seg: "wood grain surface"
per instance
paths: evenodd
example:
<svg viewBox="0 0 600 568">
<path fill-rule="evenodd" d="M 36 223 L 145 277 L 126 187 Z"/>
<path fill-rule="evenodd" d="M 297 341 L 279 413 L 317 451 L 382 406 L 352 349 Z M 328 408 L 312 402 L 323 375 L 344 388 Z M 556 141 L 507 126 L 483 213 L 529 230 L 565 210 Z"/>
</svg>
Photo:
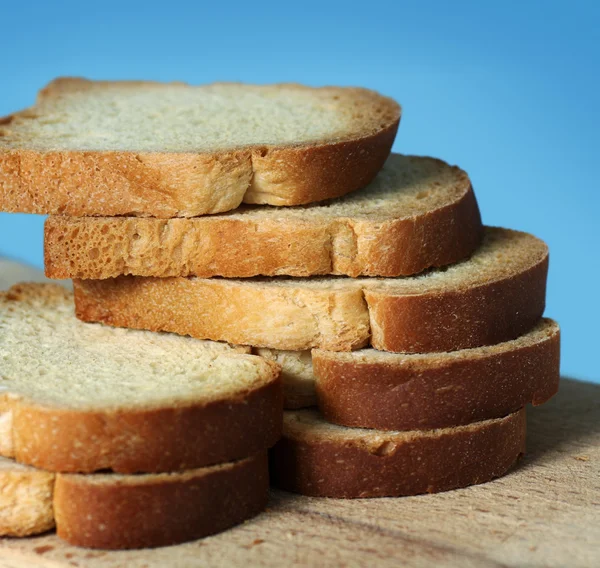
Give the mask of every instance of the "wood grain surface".
<svg viewBox="0 0 600 568">
<path fill-rule="evenodd" d="M 236 566 L 253 567 L 311 566 L 328 567 L 485 567 L 600 567 L 600 385 L 563 379 L 559 394 L 545 406 L 529 410 L 528 453 L 514 472 L 503 478 L 484 485 L 440 494 L 406 498 L 351 501 L 307 498 L 273 491 L 269 509 L 257 518 L 222 534 L 189 544 L 146 551 L 105 552 L 80 549 L 63 544 L 54 534 L 28 539 L 0 539 L 0 567 L 49 567 L 131 568 Z"/>
</svg>

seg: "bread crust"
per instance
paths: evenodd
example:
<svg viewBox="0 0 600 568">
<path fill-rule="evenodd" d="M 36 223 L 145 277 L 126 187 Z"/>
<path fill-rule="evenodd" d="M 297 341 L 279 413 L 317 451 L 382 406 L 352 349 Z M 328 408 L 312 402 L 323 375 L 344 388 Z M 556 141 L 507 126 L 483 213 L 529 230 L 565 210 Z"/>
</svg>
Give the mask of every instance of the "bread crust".
<svg viewBox="0 0 600 568">
<path fill-rule="evenodd" d="M 134 217 L 80 218 L 64 216 L 50 216 L 45 223 L 45 272 L 49 278 L 103 279 L 123 275 L 166 277 L 241 277 L 286 275 L 301 277 L 323 274 L 390 277 L 415 274 L 432 267 L 439 267 L 462 260 L 474 251 L 481 241 L 483 229 L 475 196 L 467 177 L 465 192 L 455 202 L 415 217 L 386 220 L 347 217 L 304 220 L 286 217 L 233 219 L 226 216 L 176 220 L 145 219 Z"/>
<path fill-rule="evenodd" d="M 266 450 L 238 461 L 175 473 L 132 475 L 124 476 L 116 474 L 56 474 L 20 465 L 14 462 L 4 463 L 0 471 L 1 502 L 0 521 L 0 534 L 4 536 L 27 536 L 42 533 L 56 526 L 58 535 L 73 545 L 95 548 L 122 549 L 163 546 L 196 539 L 222 531 L 259 513 L 265 508 L 268 497 L 268 463 Z"/>
<path fill-rule="evenodd" d="M 53 408 L 17 399 L 11 402 L 13 449 L 12 456 L 19 462 L 54 472 L 90 472 L 106 470 L 122 473 L 150 473 L 187 470 L 243 458 L 271 447 L 281 437 L 282 395 L 280 380 L 273 381 L 236 399 L 202 404 L 174 405 L 166 408 L 81 410 Z"/>
<path fill-rule="evenodd" d="M 396 356 L 378 360 L 356 357 L 339 357 L 333 352 L 314 350 L 312 355 L 319 409 L 327 421 L 346 426 L 390 430 L 420 430 L 450 427 L 505 416 L 530 403 L 536 406 L 545 403 L 558 391 L 560 372 L 560 333 L 556 323 L 540 341 L 503 349 L 494 348 L 473 354 L 466 352 L 460 357 L 439 356 L 409 357 Z"/>
<path fill-rule="evenodd" d="M 547 249 L 536 240 L 536 256 L 521 267 L 489 281 L 484 277 L 467 285 L 448 285 L 420 293 L 408 289 L 405 293 L 383 281 L 357 282 L 350 279 L 329 279 L 323 287 L 305 285 L 301 279 L 291 285 L 277 285 L 277 280 L 261 280 L 255 281 L 187 278 L 151 278 L 124 276 L 115 279 L 74 281 L 76 314 L 83 321 L 102 322 L 114 326 L 168 331 L 200 338 L 285 350 L 302 350 L 318 348 L 334 351 L 348 351 L 361 348 L 370 342 L 376 349 L 394 352 L 440 352 L 494 344 L 516 338 L 532 328 L 543 317 L 548 263 Z"/>
<path fill-rule="evenodd" d="M 0 207 L 3 211 L 46 214 L 63 214 L 72 216 L 125 215 L 147 216 L 163 218 L 189 217 L 232 210 L 242 203 L 266 203 L 274 205 L 298 205 L 340 196 L 367 185 L 381 168 L 390 152 L 400 122 L 401 108 L 392 100 L 365 89 L 353 89 L 354 97 L 372 106 L 376 103 L 384 109 L 379 130 L 334 141 L 326 141 L 288 146 L 257 145 L 251 147 L 211 152 L 175 152 L 171 153 L 120 151 L 40 151 L 16 148 L 0 149 Z M 96 84 L 82 79 L 58 79 L 41 91 L 40 98 L 58 96 L 62 91 L 87 89 Z M 0 119 L 0 136 L 10 138 L 10 123 L 19 115 L 32 115 L 34 108 Z M 131 81 L 130 85 L 153 85 Z"/>
<path fill-rule="evenodd" d="M 548 256 L 526 270 L 515 274 L 510 277 L 478 286 L 465 288 L 459 291 L 429 293 L 418 295 L 396 296 L 372 289 L 365 290 L 365 297 L 369 307 L 372 334 L 371 343 L 374 348 L 384 351 L 417 353 L 449 351 L 499 343 L 518 337 L 531 329 L 543 315 L 545 307 Z"/>
<path fill-rule="evenodd" d="M 76 546 L 105 549 L 129 549 L 166 546 L 200 538 L 225 530 L 260 513 L 267 505 L 269 483 L 266 451 L 237 462 L 209 468 L 172 474 L 138 476 L 101 483 L 96 482 L 93 475 L 61 474 L 57 476 L 53 502 L 58 536 Z M 110 478 L 110 474 L 100 476 Z"/>
<path fill-rule="evenodd" d="M 424 433 L 416 431 L 397 439 L 398 434 L 373 431 L 372 444 L 358 443 L 352 440 L 330 439 L 317 433 L 301 436 L 291 434 L 284 424 L 284 436 L 270 452 L 270 467 L 272 484 L 282 489 L 314 497 L 359 498 L 415 495 L 425 493 L 434 493 L 486 482 L 505 474 L 525 451 L 525 411 L 521 410 L 504 418 L 478 423 L 472 425 Z"/>
</svg>

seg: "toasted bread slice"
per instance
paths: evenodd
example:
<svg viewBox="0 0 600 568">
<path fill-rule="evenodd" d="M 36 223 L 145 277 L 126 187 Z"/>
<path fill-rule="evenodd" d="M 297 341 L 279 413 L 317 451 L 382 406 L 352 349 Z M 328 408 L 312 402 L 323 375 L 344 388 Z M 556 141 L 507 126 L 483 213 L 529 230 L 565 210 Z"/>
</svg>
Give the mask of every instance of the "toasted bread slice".
<svg viewBox="0 0 600 568">
<path fill-rule="evenodd" d="M 56 527 L 59 536 L 73 545 L 104 549 L 125 549 L 164 546 L 192 540 L 222 531 L 258 514 L 265 508 L 268 498 L 268 465 L 266 451 L 242 460 L 174 473 L 127 475 L 111 473 L 85 474 L 56 474 L 21 465 L 10 459 L 0 458 L 0 535 L 23 536 L 37 534 Z"/>
<path fill-rule="evenodd" d="M 123 275 L 166 277 L 179 276 L 222 277 L 239 277 L 288 275 L 300 277 L 327 274 L 355 276 L 403 276 L 460 261 L 472 253 L 481 241 L 482 227 L 478 206 L 466 172 L 435 159 L 393 154 L 371 184 L 364 189 L 327 203 L 287 209 L 244 206 L 229 214 L 189 219 L 162 219 L 131 217 L 83 217 L 51 216 L 45 224 L 45 274 L 51 278 L 101 279 Z"/>
<path fill-rule="evenodd" d="M 546 402 L 558 391 L 560 375 L 560 333 L 558 323 L 548 319 L 544 319 L 530 331 L 517 339 L 490 346 L 443 353 L 421 354 L 396 354 L 367 349 L 348 353 L 314 350 L 312 355 L 319 407 L 326 420 L 340 425 L 388 430 L 407 430 L 445 428 L 505 416 L 530 403 L 537 406 Z"/>
<path fill-rule="evenodd" d="M 533 327 L 544 313 L 548 250 L 543 242 L 528 234 L 504 229 L 488 228 L 482 245 L 470 259 L 446 268 L 407 278 L 314 278 L 310 279 L 272 278 L 236 280 L 188 278 L 151 278 L 124 276 L 113 280 L 74 280 L 77 317 L 85 321 L 104 322 L 114 326 L 170 331 L 183 335 L 286 350 L 303 350 L 315 347 L 335 351 L 348 351 L 363 347 L 370 342 L 375 349 L 396 352 L 439 352 L 493 344 L 516 338 Z"/>
<path fill-rule="evenodd" d="M 255 349 L 256 354 L 280 363 L 284 394 L 284 408 L 291 410 L 318 406 L 327 420 L 340 425 L 388 430 L 405 430 L 449 427 L 504 416 L 530 403 L 536 406 L 547 402 L 558 390 L 560 371 L 560 330 L 557 322 L 543 318 L 531 331 L 515 339 L 494 345 L 441 353 L 405 354 L 365 349 L 349 352 L 319 351 L 285 351 L 263 348 Z"/>
<path fill-rule="evenodd" d="M 168 334 L 156 334 L 84 324 L 74 317 L 71 293 L 51 283 L 14 286 L 9 292 L 0 294 L 0 455 L 51 471 L 68 472 L 89 472 L 106 469 L 124 473 L 178 471 L 239 459 L 263 451 L 275 443 L 281 432 L 282 397 L 278 365 L 224 344 L 199 341 Z"/>
<path fill-rule="evenodd" d="M 367 185 L 381 168 L 389 154 L 399 124 L 401 109 L 397 103 L 370 90 L 329 87 L 317 89 L 291 84 L 263 86 L 235 84 L 218 84 L 194 87 L 180 83 L 124 82 L 90 81 L 65 77 L 54 81 L 41 91 L 34 107 L 0 119 L 0 211 L 84 216 L 107 215 L 130 215 L 160 217 L 187 217 L 233 210 L 243 202 L 278 205 L 297 205 L 340 196 Z"/>
<path fill-rule="evenodd" d="M 276 487 L 311 496 L 345 498 L 358 498 L 414 495 L 424 493 L 434 493 L 485 482 L 505 474 L 525 451 L 525 409 L 505 417 L 452 428 L 420 431 L 396 432 L 350 428 L 330 424 L 321 418 L 316 410 L 308 409 L 284 412 L 284 436 L 271 451 L 270 457 L 272 482 Z"/>
</svg>

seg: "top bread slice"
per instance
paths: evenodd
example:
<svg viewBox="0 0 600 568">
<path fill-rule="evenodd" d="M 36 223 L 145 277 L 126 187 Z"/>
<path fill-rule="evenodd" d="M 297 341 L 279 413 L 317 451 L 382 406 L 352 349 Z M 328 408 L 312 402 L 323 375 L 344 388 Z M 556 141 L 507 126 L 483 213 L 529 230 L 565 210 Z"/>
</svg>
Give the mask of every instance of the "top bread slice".
<svg viewBox="0 0 600 568">
<path fill-rule="evenodd" d="M 121 277 L 103 280 L 74 280 L 76 315 L 82 320 L 107 323 L 116 326 L 175 332 L 179 334 L 283 350 L 303 350 L 316 347 L 333 351 L 348 351 L 361 348 L 370 342 L 376 349 L 395 352 L 438 352 L 495 344 L 515 338 L 532 328 L 544 313 L 548 250 L 544 242 L 529 234 L 498 228 L 487 228 L 481 245 L 470 259 L 451 266 L 405 278 L 347 278 L 343 277 L 226 279 Z"/>
<path fill-rule="evenodd" d="M 216 84 L 195 87 L 180 83 L 109 82 L 70 78 L 56 79 L 40 92 L 35 106 L 0 120 L 0 211 L 82 216 L 123 215 L 162 217 L 190 217 L 233 210 L 243 202 L 283 206 L 303 204 L 340 196 L 367 185 L 383 165 L 390 152 L 400 120 L 401 109 L 395 101 L 363 88 L 311 88 L 294 84 L 269 85 Z"/>
<path fill-rule="evenodd" d="M 326 203 L 294 208 L 279 208 L 243 206 L 229 214 L 191 219 L 154 219 L 131 217 L 85 217 L 53 216 L 48 218 L 45 228 L 45 259 L 46 275 L 51 278 L 101 279 L 123 275 L 156 276 L 242 277 L 287 275 L 300 277 L 323 274 L 358 276 L 398 276 L 415 274 L 433 266 L 442 266 L 456 262 L 471 254 L 480 242 L 482 234 L 481 219 L 468 174 L 437 159 L 392 154 L 373 182 L 364 189 Z"/>
<path fill-rule="evenodd" d="M 243 458 L 262 451 L 274 444 L 281 433 L 282 396 L 278 365 L 227 345 L 170 335 L 116 329 L 81 323 L 74 317 L 71 294 L 55 284 L 26 284 L 16 286 L 0 296 L 0 455 L 50 471 L 87 472 L 107 469 L 124 473 L 178 471 Z"/>
</svg>

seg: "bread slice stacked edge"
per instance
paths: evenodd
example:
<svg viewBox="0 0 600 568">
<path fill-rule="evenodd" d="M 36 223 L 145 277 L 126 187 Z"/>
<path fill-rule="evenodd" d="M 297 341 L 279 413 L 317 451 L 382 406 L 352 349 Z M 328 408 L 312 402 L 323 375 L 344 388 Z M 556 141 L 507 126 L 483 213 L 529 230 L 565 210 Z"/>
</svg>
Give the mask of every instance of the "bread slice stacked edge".
<svg viewBox="0 0 600 568">
<path fill-rule="evenodd" d="M 3 534 L 24 535 L 47 530 L 56 524 L 58 535 L 73 544 L 97 548 L 130 548 L 162 546 L 213 534 L 257 514 L 265 507 L 268 495 L 267 449 L 280 438 L 282 423 L 282 396 L 278 365 L 248 354 L 248 349 L 174 336 L 85 324 L 74 318 L 72 294 L 55 284 L 21 284 L 0 295 L 0 388 L 0 478 L 1 496 L 0 530 Z"/>
</svg>

